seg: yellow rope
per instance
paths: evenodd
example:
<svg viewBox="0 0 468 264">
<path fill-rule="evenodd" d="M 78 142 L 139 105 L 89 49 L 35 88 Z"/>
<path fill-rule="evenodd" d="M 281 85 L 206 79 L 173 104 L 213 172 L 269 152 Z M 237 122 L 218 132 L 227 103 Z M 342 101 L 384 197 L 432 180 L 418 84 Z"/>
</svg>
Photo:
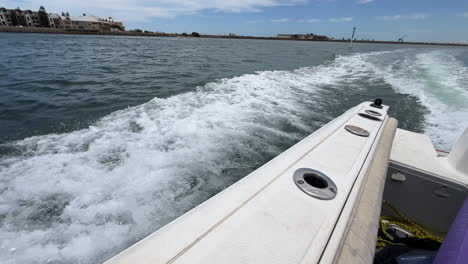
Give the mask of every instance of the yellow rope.
<svg viewBox="0 0 468 264">
<path fill-rule="evenodd" d="M 430 234 L 421 227 L 416 223 L 407 217 L 397 209 L 393 205 L 388 202 L 384 200 L 383 205 L 387 206 L 395 212 L 400 218 L 381 216 L 380 221 L 380 226 L 382 231 L 390 240 L 384 238 L 379 236 L 377 239 L 376 248 L 382 248 L 388 245 L 396 244 L 392 240 L 394 239 L 393 236 L 388 233 L 387 228 L 388 225 L 396 225 L 402 228 L 411 233 L 414 237 L 422 239 L 428 239 L 436 241 L 441 243 L 443 239 L 439 237 Z"/>
<path fill-rule="evenodd" d="M 393 245 L 396 244 L 388 240 L 386 240 L 380 237 L 378 237 L 377 240 L 376 247 L 378 248 L 382 248 L 388 245 Z"/>
</svg>

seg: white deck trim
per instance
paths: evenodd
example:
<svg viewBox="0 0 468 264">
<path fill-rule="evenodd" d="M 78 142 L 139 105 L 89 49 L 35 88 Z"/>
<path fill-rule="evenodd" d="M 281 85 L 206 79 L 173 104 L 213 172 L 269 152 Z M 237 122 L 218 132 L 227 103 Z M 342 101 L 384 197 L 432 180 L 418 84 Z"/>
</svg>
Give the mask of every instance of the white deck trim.
<svg viewBox="0 0 468 264">
<path fill-rule="evenodd" d="M 428 174 L 444 178 L 464 185 L 468 184 L 468 177 L 461 172 L 454 169 L 450 164 L 447 157 L 438 156 L 438 155 L 430 139 L 427 135 L 420 134 L 401 129 L 397 129 L 390 159 L 392 163 L 400 164 L 413 169 L 421 171 Z"/>
<path fill-rule="evenodd" d="M 246 177 L 108 261 L 107 264 L 138 263 L 300 263 L 306 261 L 312 263 L 319 261 L 351 189 L 362 168 L 365 171 L 368 157 L 384 123 L 365 119 L 356 114 L 365 108 L 369 110 L 370 101 L 351 109 Z M 306 195 L 296 187 L 292 179 L 292 172 L 301 167 L 316 169 L 325 173 L 334 180 L 338 187 L 338 193 L 335 199 L 328 201 L 320 200 Z M 353 135 L 343 129 L 346 124 L 358 125 L 370 131 L 370 137 L 366 138 Z M 381 110 L 385 119 L 388 107 Z"/>
</svg>

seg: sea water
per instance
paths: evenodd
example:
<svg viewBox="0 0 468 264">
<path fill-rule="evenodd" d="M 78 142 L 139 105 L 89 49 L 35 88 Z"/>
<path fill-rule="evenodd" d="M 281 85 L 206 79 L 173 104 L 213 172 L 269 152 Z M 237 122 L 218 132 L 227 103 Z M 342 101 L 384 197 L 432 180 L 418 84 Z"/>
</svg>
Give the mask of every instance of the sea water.
<svg viewBox="0 0 468 264">
<path fill-rule="evenodd" d="M 220 39 L 131 37 L 21 34 L 1 34 L 0 42 L 0 263 L 99 263 L 111 257 L 232 184 L 319 128 L 351 107 L 363 101 L 380 98 L 390 106 L 390 115 L 399 119 L 399 127 L 429 135 L 437 148 L 449 150 L 468 123 L 468 49 L 458 47 L 373 44 L 354 44 L 352 48 L 346 43 Z"/>
</svg>

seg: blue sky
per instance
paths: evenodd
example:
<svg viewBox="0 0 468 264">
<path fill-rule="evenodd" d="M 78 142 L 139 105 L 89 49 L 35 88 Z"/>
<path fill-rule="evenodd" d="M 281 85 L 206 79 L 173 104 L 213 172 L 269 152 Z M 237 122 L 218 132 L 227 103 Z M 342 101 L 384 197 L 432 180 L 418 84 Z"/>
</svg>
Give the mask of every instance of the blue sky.
<svg viewBox="0 0 468 264">
<path fill-rule="evenodd" d="M 404 35 L 408 35 L 407 41 L 468 41 L 468 0 L 320 0 L 78 0 L 0 0 L 0 5 L 9 8 L 36 9 L 43 4 L 49 12 L 69 11 L 71 15 L 80 15 L 84 13 L 113 17 L 124 21 L 128 29 L 137 28 L 154 31 L 173 32 L 196 32 L 211 34 L 226 34 L 233 33 L 241 35 L 273 36 L 279 33 L 308 33 L 323 34 L 337 38 L 349 38 L 353 27 L 357 26 L 357 38 L 388 40 L 395 40 Z"/>
</svg>

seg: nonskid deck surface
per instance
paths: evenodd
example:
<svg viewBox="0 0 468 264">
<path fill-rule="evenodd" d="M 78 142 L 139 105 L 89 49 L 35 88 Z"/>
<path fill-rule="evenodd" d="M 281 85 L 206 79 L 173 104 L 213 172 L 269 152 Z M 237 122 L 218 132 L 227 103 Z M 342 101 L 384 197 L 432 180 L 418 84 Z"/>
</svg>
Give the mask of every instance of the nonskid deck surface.
<svg viewBox="0 0 468 264">
<path fill-rule="evenodd" d="M 386 105 L 381 109 L 371 107 L 368 101 L 351 109 L 260 168 L 235 184 L 110 260 L 106 263 L 275 263 L 315 263 L 319 261 L 331 237 L 339 218 L 347 218 L 341 212 L 353 188 L 360 188 L 361 180 L 373 155 L 375 145 L 388 118 Z M 314 181 L 299 183 L 293 180 L 294 173 L 301 168 L 313 169 L 325 174 L 336 186 L 334 198 L 328 200 L 311 196 L 297 187 Z M 345 129 L 345 125 L 354 125 L 368 131 L 370 136 L 356 135 Z M 360 115 L 371 109 L 380 113 L 380 120 L 373 120 Z"/>
</svg>

